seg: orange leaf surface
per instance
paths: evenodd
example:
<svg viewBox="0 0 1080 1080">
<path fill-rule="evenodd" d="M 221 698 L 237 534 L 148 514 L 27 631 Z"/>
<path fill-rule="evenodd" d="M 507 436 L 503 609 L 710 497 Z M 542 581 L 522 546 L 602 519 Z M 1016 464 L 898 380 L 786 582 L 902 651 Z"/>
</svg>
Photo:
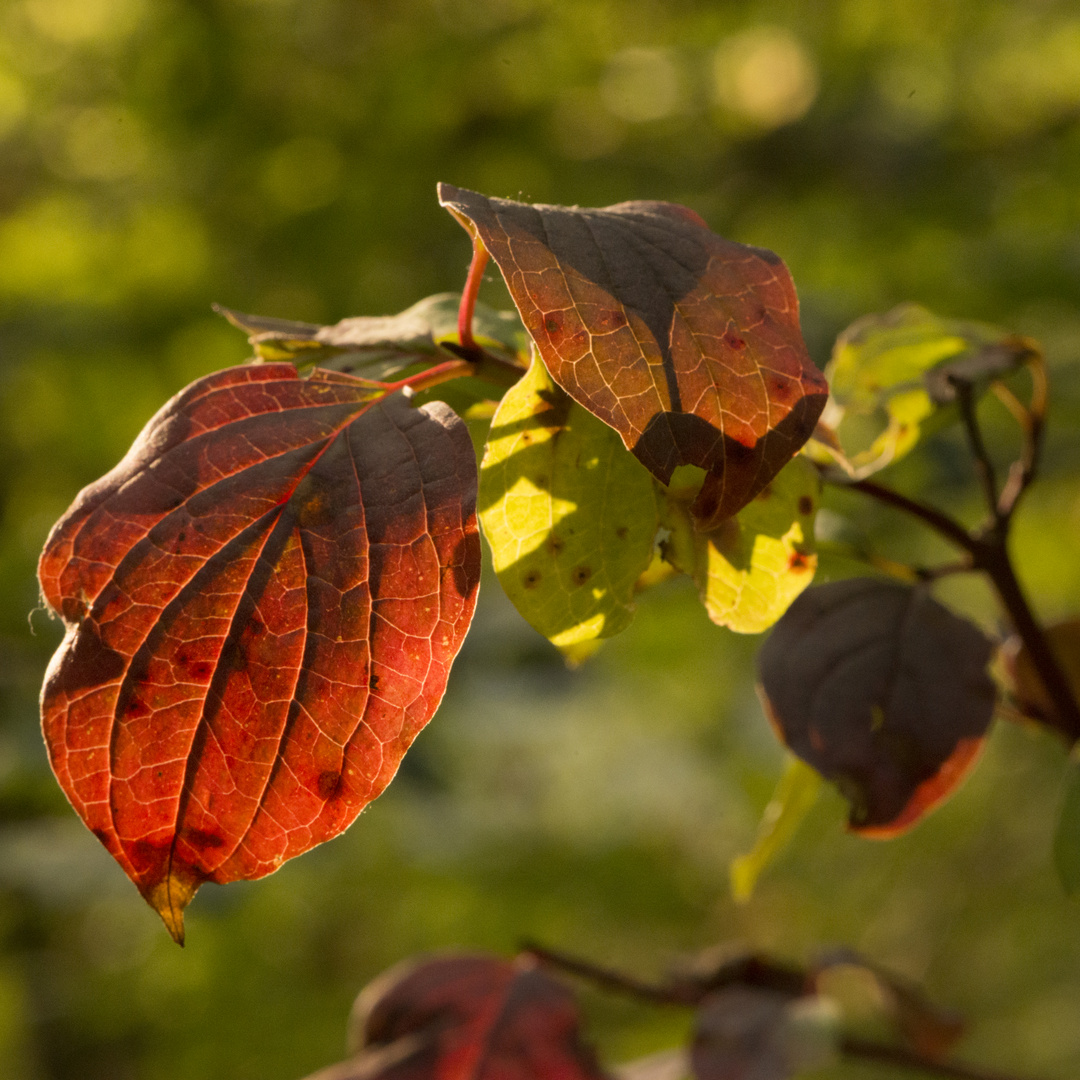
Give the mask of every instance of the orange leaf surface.
<svg viewBox="0 0 1080 1080">
<path fill-rule="evenodd" d="M 201 883 L 257 878 L 344 829 L 390 781 L 411 741 L 435 711 L 474 609 L 480 562 L 475 512 L 476 464 L 466 426 L 443 404 L 412 409 L 405 400 L 323 372 L 302 380 L 288 363 L 229 368 L 195 382 L 156 413 L 117 468 L 83 491 L 53 529 L 41 559 L 38 573 L 45 600 L 65 621 L 67 634 L 50 665 L 42 695 L 43 728 L 54 772 L 74 807 L 181 941 L 184 909 Z"/>
<path fill-rule="evenodd" d="M 809 358 L 800 332 L 797 295 L 785 264 L 773 253 L 717 237 L 693 211 L 670 203 L 637 200 L 598 210 L 522 204 L 441 184 L 440 200 L 496 260 L 521 316 L 554 380 L 574 399 L 620 433 L 624 443 L 661 482 L 668 483 L 676 466 L 700 466 L 708 475 L 691 511 L 703 528 L 712 528 L 737 512 L 760 492 L 811 435 L 828 395 L 825 380 Z"/>
</svg>

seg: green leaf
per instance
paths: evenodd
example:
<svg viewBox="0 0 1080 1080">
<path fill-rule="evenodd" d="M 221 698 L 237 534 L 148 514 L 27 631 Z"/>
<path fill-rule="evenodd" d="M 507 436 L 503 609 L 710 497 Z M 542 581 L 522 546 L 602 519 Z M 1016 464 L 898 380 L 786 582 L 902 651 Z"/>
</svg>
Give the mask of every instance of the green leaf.
<svg viewBox="0 0 1080 1080">
<path fill-rule="evenodd" d="M 816 468 L 800 455 L 787 464 L 766 488 L 739 513 L 708 534 L 695 531 L 684 497 L 671 488 L 662 504 L 662 523 L 668 533 L 664 546 L 665 558 L 695 579 L 711 621 L 741 633 L 760 633 L 775 623 L 812 580 L 817 565 L 814 550 L 814 520 L 820 496 L 820 482 Z"/>
<path fill-rule="evenodd" d="M 286 361 L 301 364 L 316 363 L 337 370 L 361 370 L 371 378 L 384 378 L 421 358 L 440 356 L 442 343 L 458 344 L 457 317 L 461 294 L 448 292 L 426 297 L 397 315 L 352 317 L 327 326 L 240 313 L 217 305 L 215 309 L 233 324 L 247 333 L 258 357 L 268 361 Z M 516 311 L 498 311 L 477 303 L 472 326 L 477 343 L 496 352 L 515 356 L 527 350 L 528 337 Z"/>
<path fill-rule="evenodd" d="M 651 476 L 623 446 L 616 432 L 575 403 L 554 384 L 541 361 L 535 358 L 526 376 L 506 393 L 495 415 L 481 469 L 480 518 L 492 550 L 494 568 L 508 596 L 530 624 L 577 660 L 586 653 L 584 644 L 622 631 L 632 621 L 634 584 L 651 562 L 657 526 L 657 511 Z"/>
<path fill-rule="evenodd" d="M 1066 776 L 1064 801 L 1055 834 L 1053 848 L 1054 862 L 1060 880 L 1067 894 L 1073 896 L 1080 894 L 1080 762 L 1074 757 L 1070 762 Z"/>
<path fill-rule="evenodd" d="M 1031 353 L 1031 343 L 990 325 L 968 321 L 939 318 L 918 304 L 903 304 L 882 315 L 869 315 L 856 321 L 838 337 L 827 372 L 832 396 L 823 420 L 836 434 L 841 451 L 831 453 L 845 462 L 855 474 L 866 476 L 901 458 L 914 447 L 928 421 L 947 422 L 954 413 L 941 408 L 954 399 L 949 376 L 985 380 L 1010 372 Z M 820 443 L 810 450 L 814 455 L 830 454 Z"/>
<path fill-rule="evenodd" d="M 744 903 L 750 899 L 758 879 L 765 868 L 787 845 L 818 798 L 823 780 L 817 771 L 789 753 L 784 772 L 770 801 L 764 810 L 754 846 L 751 851 L 734 859 L 730 866 L 730 878 L 733 897 L 738 903 Z"/>
</svg>

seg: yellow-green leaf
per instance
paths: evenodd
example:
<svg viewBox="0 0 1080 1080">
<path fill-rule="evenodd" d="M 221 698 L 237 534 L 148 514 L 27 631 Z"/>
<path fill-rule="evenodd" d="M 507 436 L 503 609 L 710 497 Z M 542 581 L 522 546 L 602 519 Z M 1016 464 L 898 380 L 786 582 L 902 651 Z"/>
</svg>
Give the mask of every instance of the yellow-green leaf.
<svg viewBox="0 0 1080 1080">
<path fill-rule="evenodd" d="M 786 465 L 765 490 L 735 516 L 708 534 L 695 531 L 684 500 L 671 494 L 663 501 L 664 553 L 668 561 L 695 579 L 711 621 L 741 633 L 760 633 L 775 623 L 813 578 L 817 561 L 814 546 L 814 520 L 821 492 L 817 470 L 801 455 Z"/>
<path fill-rule="evenodd" d="M 657 527 L 657 509 L 651 476 L 624 447 L 618 435 L 556 387 L 540 360 L 535 358 L 527 374 L 506 393 L 495 414 L 481 468 L 479 502 L 481 523 L 492 549 L 494 568 L 505 591 L 526 620 L 574 659 L 584 657 L 584 644 L 622 631 L 632 619 L 634 584 L 650 564 Z"/>
<path fill-rule="evenodd" d="M 793 755 L 788 755 L 787 764 L 776 789 L 762 816 L 754 846 L 751 851 L 734 859 L 730 866 L 730 878 L 733 897 L 739 904 L 748 901 L 763 870 L 787 845 L 818 798 L 822 782 L 821 777 L 816 770 Z"/>
<path fill-rule="evenodd" d="M 942 319 L 916 304 L 903 304 L 882 315 L 869 315 L 854 322 L 837 340 L 827 372 L 832 397 L 822 420 L 834 430 L 843 453 L 832 450 L 834 456 L 842 457 L 855 473 L 865 476 L 904 456 L 916 443 L 929 420 L 946 420 L 956 412 L 942 411 L 950 396 L 937 388 L 931 373 L 946 366 L 965 365 L 993 378 L 1014 368 L 1029 354 L 1031 343 L 989 325 L 964 320 Z M 814 446 L 812 453 L 827 453 L 823 446 Z"/>
</svg>

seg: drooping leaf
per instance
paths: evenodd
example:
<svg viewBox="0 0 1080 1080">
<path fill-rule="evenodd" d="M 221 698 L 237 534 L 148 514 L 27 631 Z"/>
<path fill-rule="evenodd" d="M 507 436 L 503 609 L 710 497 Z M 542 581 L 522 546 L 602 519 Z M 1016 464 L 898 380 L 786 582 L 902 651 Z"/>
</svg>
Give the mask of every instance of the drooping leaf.
<svg viewBox="0 0 1080 1080">
<path fill-rule="evenodd" d="M 833 394 L 825 417 L 838 445 L 833 448 L 857 475 L 867 475 L 903 457 L 917 443 L 923 426 L 945 405 L 956 399 L 952 377 L 969 381 L 986 380 L 1011 372 L 1031 354 L 1032 343 L 993 326 L 969 321 L 940 318 L 917 304 L 903 304 L 882 315 L 869 315 L 859 319 L 838 337 L 826 374 Z M 824 442 L 814 449 L 827 454 Z"/>
<path fill-rule="evenodd" d="M 696 531 L 681 499 L 673 497 L 661 500 L 662 523 L 670 535 L 663 547 L 667 560 L 694 578 L 711 621 L 741 633 L 759 633 L 770 628 L 813 579 L 817 563 L 814 541 L 814 521 L 820 497 L 819 472 L 803 456 L 797 456 L 738 514 L 710 532 Z"/>
<path fill-rule="evenodd" d="M 1069 764 L 1065 778 L 1063 803 L 1055 832 L 1053 850 L 1055 867 L 1065 892 L 1072 897 L 1080 894 L 1080 763 L 1074 758 Z"/>
<path fill-rule="evenodd" d="M 909 827 L 955 790 L 976 759 L 994 711 L 995 688 L 985 669 L 993 646 L 976 627 L 946 610 L 923 589 L 867 578 L 852 578 L 811 589 L 798 598 L 774 629 L 759 656 L 759 672 L 770 718 L 787 747 L 839 786 L 851 803 L 850 828 L 869 836 L 890 836 Z"/>
<path fill-rule="evenodd" d="M 821 775 L 794 755 L 789 755 L 784 771 L 775 791 L 762 816 L 756 841 L 751 851 L 734 859 L 731 864 L 730 875 L 733 897 L 738 902 L 745 902 L 750 899 L 760 874 L 791 840 L 805 817 L 817 800 L 821 784 Z"/>
<path fill-rule="evenodd" d="M 732 986 L 707 995 L 698 1010 L 691 1050 L 691 1061 L 695 1080 L 785 1080 L 809 1069 L 821 1068 L 835 1059 L 838 1045 L 837 1017 L 828 1004 L 812 996 L 797 998 L 777 991 L 754 987 Z"/>
<path fill-rule="evenodd" d="M 382 975 L 362 992 L 353 1011 L 350 1042 L 354 1058 L 307 1078 L 311 1080 L 577 1080 L 602 1080 L 594 1055 L 581 1038 L 578 1008 L 569 989 L 538 969 L 484 955 L 461 954 L 406 963 Z"/>
<path fill-rule="evenodd" d="M 1061 716 L 1036 670 L 1029 652 L 1018 637 L 1014 636 L 1004 644 L 1001 651 L 1004 669 L 1015 704 L 1028 717 L 1061 731 L 1071 741 L 1076 740 L 1076 732 L 1072 731 L 1068 719 Z M 1075 696 L 1080 700 L 1080 619 L 1073 618 L 1045 627 L 1045 636 Z"/>
<path fill-rule="evenodd" d="M 582 408 L 554 384 L 538 357 L 525 377 L 505 394 L 493 420 L 480 475 L 480 520 L 492 550 L 494 568 L 508 596 L 530 624 L 565 651 L 624 630 L 632 619 L 634 584 L 651 562 L 657 526 L 657 511 L 652 478 L 624 448 L 615 432 Z"/>
<path fill-rule="evenodd" d="M 266 361 L 315 362 L 339 370 L 362 370 L 367 376 L 383 378 L 424 356 L 436 356 L 442 343 L 458 341 L 457 315 L 461 294 L 447 292 L 424 298 L 401 313 L 391 316 L 345 318 L 334 325 L 321 325 L 240 313 L 218 305 L 215 309 L 237 327 L 247 332 L 257 355 Z M 474 311 L 473 332 L 479 344 L 512 354 L 525 350 L 527 336 L 516 312 L 502 312 L 478 303 Z"/>
<path fill-rule="evenodd" d="M 38 568 L 44 598 L 65 621 L 67 636 L 51 662 L 42 695 L 43 727 L 54 771 L 74 807 L 161 915 L 176 939 L 182 938 L 182 911 L 201 883 L 259 877 L 343 830 L 390 781 L 407 747 L 436 709 L 473 612 L 479 575 L 475 459 L 464 424 L 443 404 L 412 409 L 400 394 L 387 398 L 342 376 L 319 373 L 301 380 L 291 365 L 266 364 L 227 369 L 197 381 L 161 408 L 117 468 L 83 491 L 51 533 Z"/>
<path fill-rule="evenodd" d="M 696 213 L 670 203 L 639 201 L 598 209 L 534 206 L 485 196 L 442 184 L 439 199 L 492 255 L 553 379 L 576 401 L 616 430 L 627 446 L 664 485 L 679 465 L 697 465 L 708 474 L 691 512 L 703 528 L 715 528 L 761 491 L 810 435 L 826 401 L 827 385 L 809 358 L 799 328 L 797 296 L 786 268 L 775 254 L 728 241 L 712 233 Z"/>
</svg>

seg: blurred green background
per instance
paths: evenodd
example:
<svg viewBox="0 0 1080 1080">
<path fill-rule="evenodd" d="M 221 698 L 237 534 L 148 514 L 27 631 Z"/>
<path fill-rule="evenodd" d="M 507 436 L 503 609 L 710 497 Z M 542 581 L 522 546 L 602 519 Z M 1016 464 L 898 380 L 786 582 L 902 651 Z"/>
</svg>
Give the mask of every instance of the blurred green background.
<svg viewBox="0 0 1080 1080">
<path fill-rule="evenodd" d="M 987 319 L 1044 341 L 1055 386 L 1045 476 L 1018 519 L 1016 551 L 1035 602 L 1048 617 L 1080 609 L 1080 482 L 1080 10 L 1074 0 L 743 0 L 1 0 L 0 26 L 0 1076 L 14 1080 L 294 1080 L 341 1057 L 349 1002 L 370 976 L 413 952 L 459 946 L 512 950 L 524 935 L 648 975 L 710 944 L 735 939 L 802 961 L 818 946 L 842 941 L 911 976 L 974 1020 L 961 1052 L 975 1061 L 1049 1080 L 1080 1075 L 1080 907 L 1063 896 L 1049 860 L 1066 752 L 1051 737 L 999 723 L 974 777 L 948 805 L 893 843 L 863 842 L 843 833 L 844 805 L 830 790 L 745 908 L 729 900 L 727 862 L 749 846 L 783 760 L 752 691 L 754 641 L 712 627 L 685 581 L 643 596 L 634 626 L 575 673 L 508 606 L 492 577 L 442 710 L 414 747 L 393 786 L 345 835 L 256 884 L 203 889 L 188 915 L 188 946 L 181 951 L 58 793 L 39 742 L 36 693 L 59 630 L 38 607 L 34 563 L 49 527 L 81 487 L 112 466 L 153 411 L 191 378 L 246 358 L 245 339 L 209 311 L 213 300 L 244 311 L 316 321 L 390 312 L 463 282 L 469 242 L 434 199 L 437 179 L 500 196 L 587 206 L 649 197 L 688 203 L 726 237 L 773 248 L 787 260 L 801 293 L 805 336 L 821 364 L 836 333 L 858 315 L 914 299 L 942 314 Z M 677 1040 L 688 1021 L 586 994 L 593 1030 L 608 1061 L 621 1061 Z M 885 477 L 968 516 L 977 508 L 959 441 L 941 437 Z M 829 527 L 903 557 L 930 558 L 936 549 L 885 511 L 835 500 Z M 951 582 L 944 594 L 992 626 L 998 616 L 977 585 Z M 1007 425 L 993 412 L 987 422 L 1008 448 Z M 845 1066 L 829 1076 L 889 1076 Z M 484 298 L 506 306 L 493 280 Z"/>
</svg>

